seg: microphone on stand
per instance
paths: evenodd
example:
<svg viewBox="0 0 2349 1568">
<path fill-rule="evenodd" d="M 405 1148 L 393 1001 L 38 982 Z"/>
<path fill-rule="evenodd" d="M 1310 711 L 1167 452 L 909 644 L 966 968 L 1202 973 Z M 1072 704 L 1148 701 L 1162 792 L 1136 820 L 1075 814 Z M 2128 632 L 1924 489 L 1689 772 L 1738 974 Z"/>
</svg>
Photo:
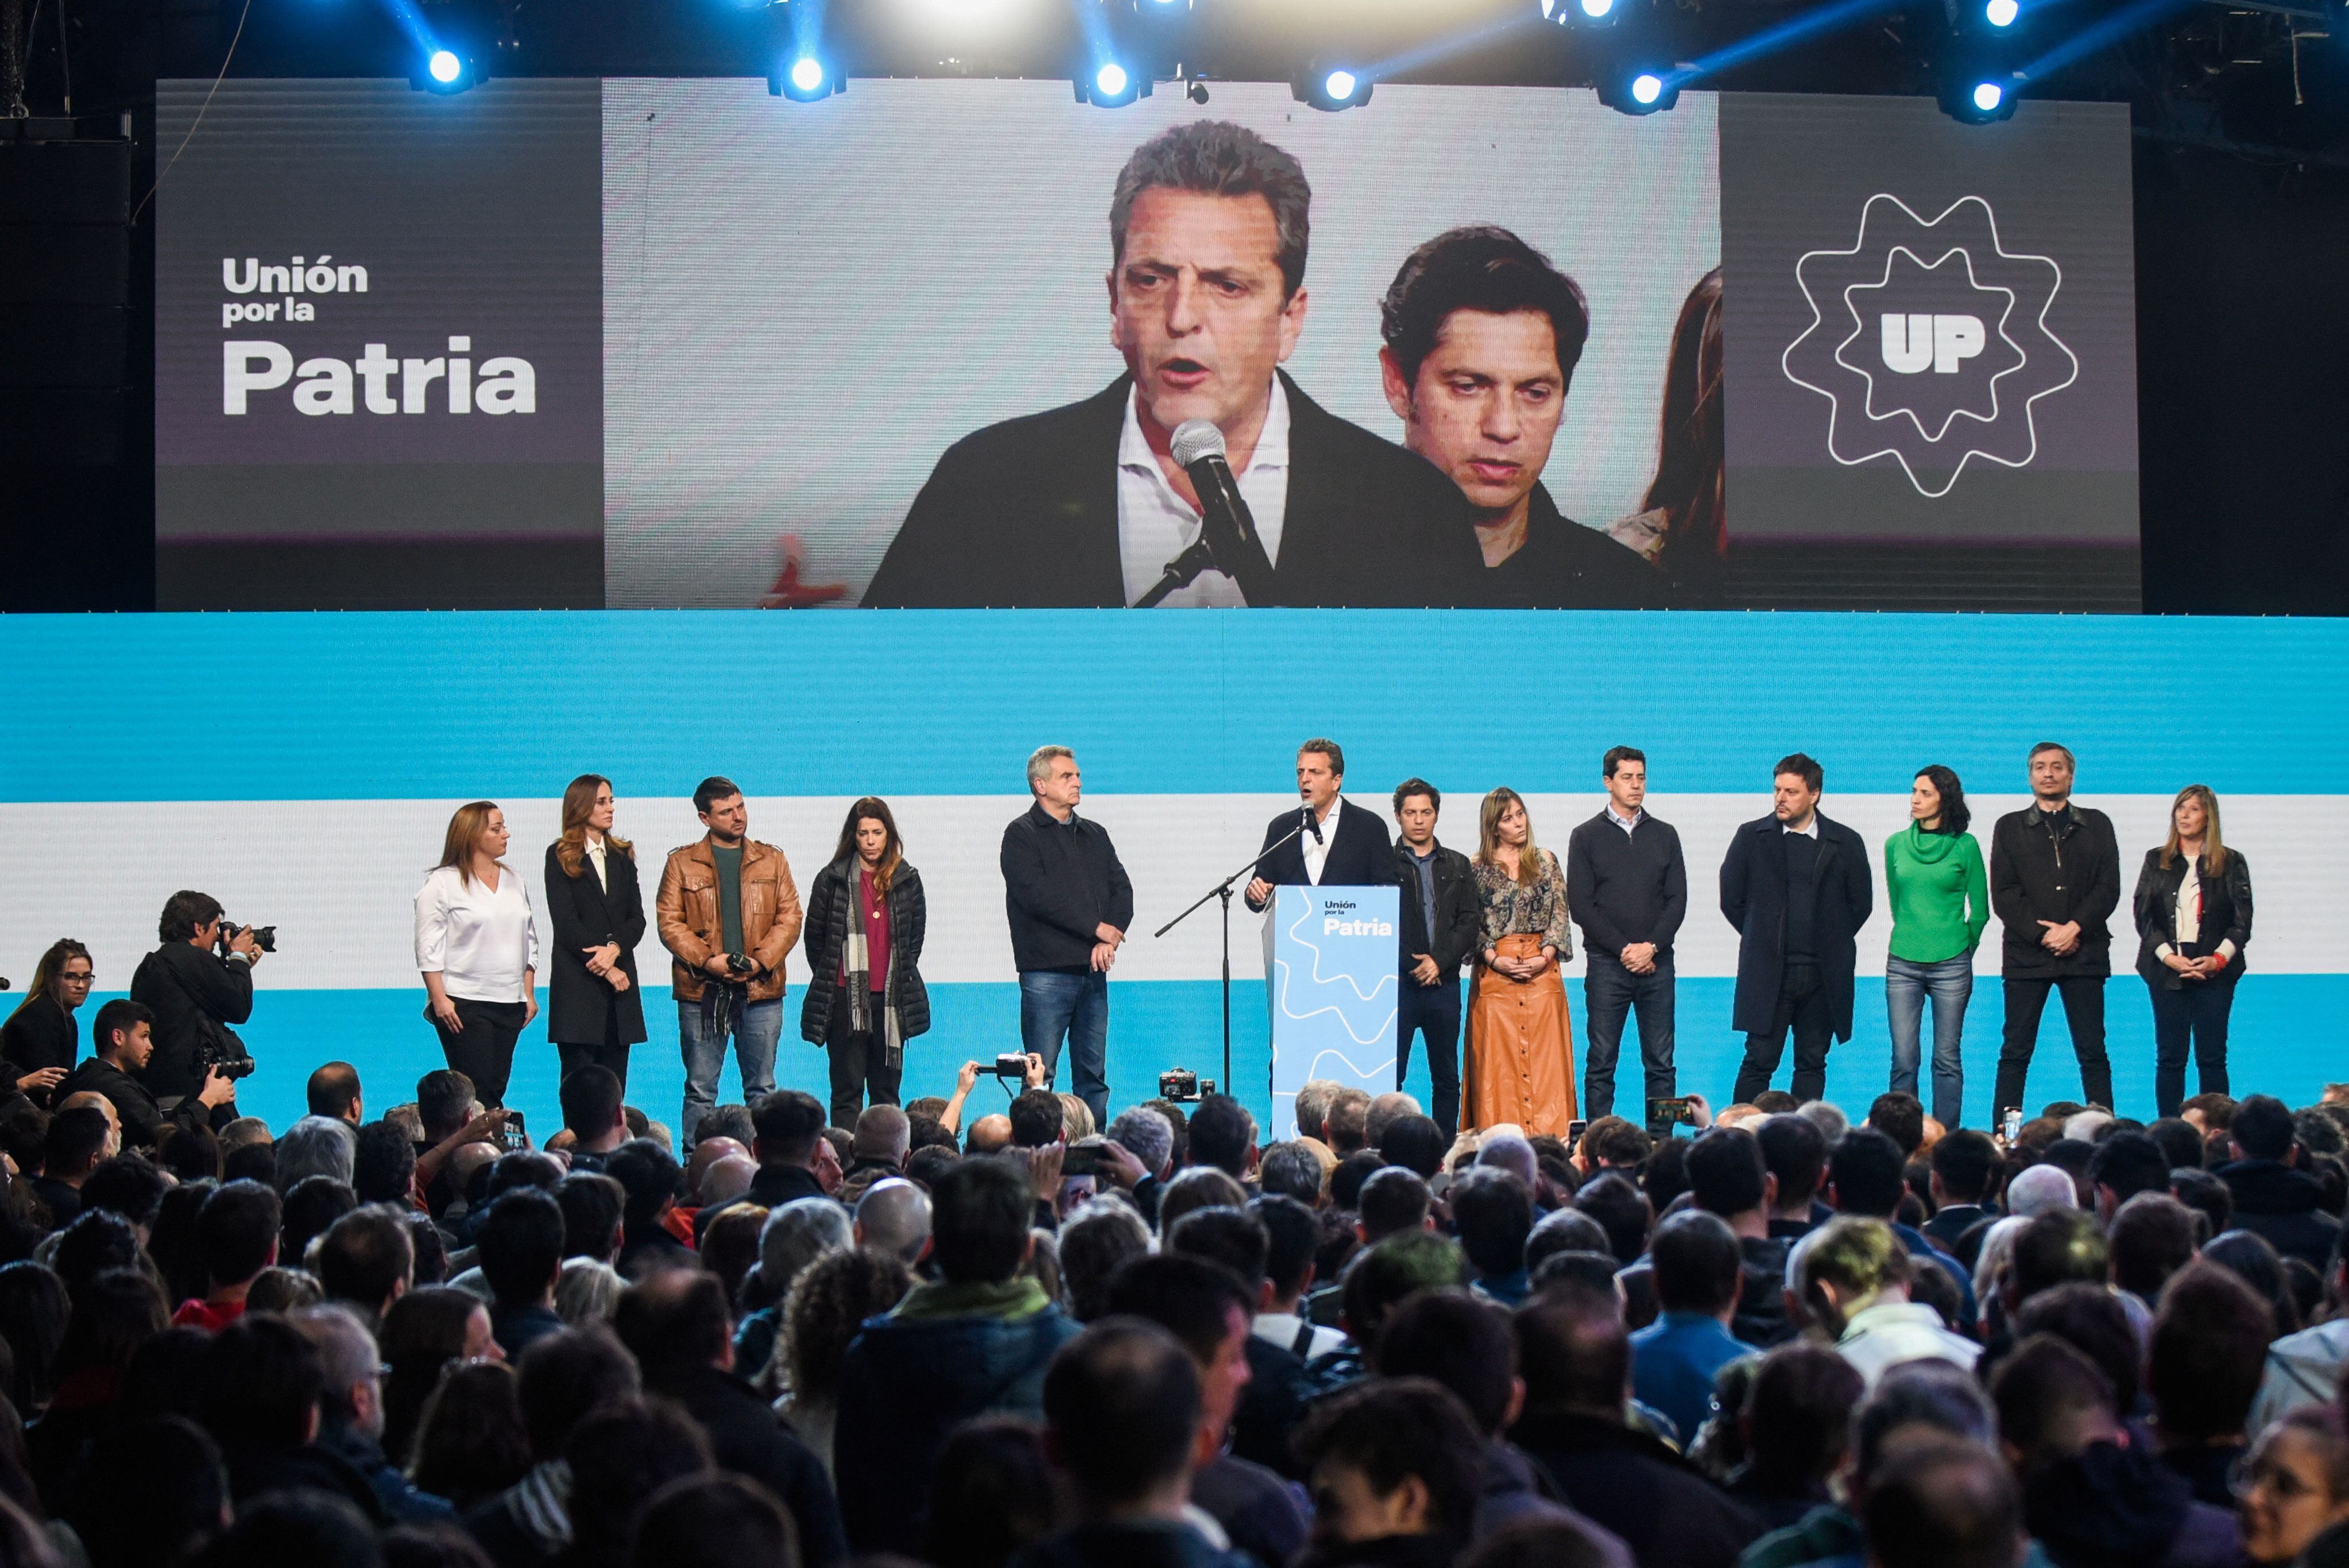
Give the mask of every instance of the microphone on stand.
<svg viewBox="0 0 2349 1568">
<path fill-rule="evenodd" d="M 1202 508 L 1202 540 L 1208 547 L 1216 566 L 1235 581 L 1249 605 L 1262 607 L 1275 603 L 1274 571 L 1228 462 L 1224 434 L 1211 420 L 1191 419 L 1178 426 L 1173 434 L 1170 453 L 1192 480 Z"/>
<path fill-rule="evenodd" d="M 1317 843 L 1323 842 L 1323 835 L 1311 806 L 1308 805 L 1300 809 L 1300 814 L 1303 829 L 1310 833 Z"/>
</svg>

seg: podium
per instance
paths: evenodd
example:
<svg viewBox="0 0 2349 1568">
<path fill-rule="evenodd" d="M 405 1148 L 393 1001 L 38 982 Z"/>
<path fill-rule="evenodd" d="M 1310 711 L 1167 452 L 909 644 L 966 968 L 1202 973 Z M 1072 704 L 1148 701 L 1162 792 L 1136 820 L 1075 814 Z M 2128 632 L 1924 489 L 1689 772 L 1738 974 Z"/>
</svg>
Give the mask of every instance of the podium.
<svg viewBox="0 0 2349 1568">
<path fill-rule="evenodd" d="M 1399 989 L 1399 890 L 1392 886 L 1282 886 L 1268 906 L 1263 929 L 1270 1031 L 1273 1136 L 1293 1136 L 1295 1094 L 1308 1079 L 1327 1078 L 1378 1095 L 1393 1088 Z"/>
</svg>

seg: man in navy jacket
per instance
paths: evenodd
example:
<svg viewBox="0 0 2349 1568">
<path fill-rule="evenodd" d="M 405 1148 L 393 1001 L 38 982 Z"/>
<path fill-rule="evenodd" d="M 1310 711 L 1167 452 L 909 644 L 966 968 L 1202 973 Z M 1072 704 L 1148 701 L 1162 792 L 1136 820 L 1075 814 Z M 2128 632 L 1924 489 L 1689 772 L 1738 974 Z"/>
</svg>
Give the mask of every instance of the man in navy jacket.
<svg viewBox="0 0 2349 1568">
<path fill-rule="evenodd" d="M 1341 800 L 1344 757 L 1336 742 L 1319 738 L 1306 741 L 1298 753 L 1296 769 L 1300 808 L 1282 811 L 1268 825 L 1255 878 L 1247 885 L 1244 896 L 1250 910 L 1263 911 L 1278 885 L 1356 886 L 1396 884 L 1399 872 L 1383 820 L 1374 812 Z"/>
<path fill-rule="evenodd" d="M 1868 851 L 1856 831 L 1826 819 L 1816 810 L 1824 781 L 1820 764 L 1798 752 L 1782 759 L 1774 769 L 1774 812 L 1737 830 L 1721 870 L 1721 908 L 1742 936 L 1732 1026 L 1746 1034 L 1746 1050 L 1732 1099 L 1744 1103 L 1766 1089 L 1785 1050 L 1787 1030 L 1795 1032 L 1792 1091 L 1799 1101 L 1821 1098 L 1829 1045 L 1852 1035 L 1857 933 L 1873 912 Z"/>
</svg>

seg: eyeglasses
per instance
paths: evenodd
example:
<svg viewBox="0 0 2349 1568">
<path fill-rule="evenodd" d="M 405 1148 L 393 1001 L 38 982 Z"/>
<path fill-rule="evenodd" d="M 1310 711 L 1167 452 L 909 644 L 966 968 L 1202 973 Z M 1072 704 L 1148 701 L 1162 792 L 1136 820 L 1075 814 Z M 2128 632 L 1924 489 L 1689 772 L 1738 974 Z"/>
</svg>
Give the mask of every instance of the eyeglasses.
<svg viewBox="0 0 2349 1568">
<path fill-rule="evenodd" d="M 2248 1458 L 2238 1460 L 2230 1469 L 2228 1482 L 2230 1492 L 2240 1500 L 2248 1498 L 2251 1492 L 2264 1486 L 2279 1502 L 2288 1503 L 2318 1493 L 2321 1489 L 2309 1484 L 2286 1467 L 2264 1459 L 2255 1461 Z"/>
<path fill-rule="evenodd" d="M 95 977 L 94 973 L 67 973 L 59 976 L 60 983 L 67 985 L 88 985 L 94 983 Z"/>
</svg>

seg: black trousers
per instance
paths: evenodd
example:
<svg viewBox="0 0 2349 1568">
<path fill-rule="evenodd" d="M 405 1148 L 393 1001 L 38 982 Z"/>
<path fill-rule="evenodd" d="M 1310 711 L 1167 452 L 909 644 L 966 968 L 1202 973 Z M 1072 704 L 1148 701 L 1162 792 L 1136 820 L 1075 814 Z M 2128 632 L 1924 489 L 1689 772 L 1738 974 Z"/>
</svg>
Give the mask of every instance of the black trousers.
<svg viewBox="0 0 2349 1568">
<path fill-rule="evenodd" d="M 612 1045 L 556 1042 L 562 1077 L 566 1078 L 585 1066 L 599 1066 L 608 1068 L 618 1078 L 624 1091 L 626 1084 L 630 1047 L 626 1044 Z"/>
<path fill-rule="evenodd" d="M 473 1082 L 476 1097 L 486 1110 L 501 1108 L 510 1078 L 516 1040 L 525 1022 L 526 1006 L 520 1002 L 493 1002 L 451 997 L 462 1030 L 452 1034 L 435 1017 L 434 1022 L 449 1068 L 464 1074 Z"/>
<path fill-rule="evenodd" d="M 2050 989 L 2060 990 L 2072 1044 L 2080 1068 L 2084 1101 L 2110 1109 L 2113 1106 L 2112 1078 L 2106 1039 L 2106 976 L 2095 975 L 2052 978 L 2005 978 L 2002 983 L 2004 1001 L 2003 1038 L 1996 1078 L 1992 1114 L 2001 1118 L 2008 1109 L 2023 1109 L 2026 1079 Z"/>
<path fill-rule="evenodd" d="M 1459 1038 L 1462 1016 L 1462 989 L 1457 976 L 1423 987 L 1405 975 L 1401 980 L 1396 1025 L 1397 1032 L 1396 1087 L 1402 1089 L 1408 1068 L 1414 1033 L 1424 1036 L 1433 1093 L 1433 1117 L 1448 1140 L 1457 1135 L 1459 1116 L 1460 1087 Z"/>
<path fill-rule="evenodd" d="M 1635 975 L 1613 956 L 1592 950 L 1587 954 L 1583 1116 L 1591 1121 L 1612 1113 L 1619 1049 L 1626 1019 L 1636 1015 L 1646 1099 L 1669 1099 L 1675 1095 L 1675 974 L 1671 953 L 1659 951 L 1653 973 Z M 1669 1136 L 1671 1128 L 1648 1116 L 1643 1099 L 1641 1120 L 1658 1136 Z"/>
<path fill-rule="evenodd" d="M 2155 1080 L 2158 1115 L 2176 1117 L 2183 1099 L 2186 1064 L 2190 1048 L 2198 1068 L 2199 1093 L 2228 1093 L 2227 1041 L 2235 984 L 2231 970 L 2220 980 L 2185 983 L 2177 990 L 2148 982 L 2157 1047 Z"/>
<path fill-rule="evenodd" d="M 885 1041 L 880 1031 L 855 1033 L 849 1030 L 850 1009 L 844 996 L 835 995 L 828 1020 L 826 1046 L 830 1061 L 830 1113 L 832 1125 L 853 1130 L 861 1109 L 867 1104 L 898 1105 L 903 1065 L 894 1069 L 885 1064 Z M 877 1024 L 883 1016 L 885 997 L 877 993 L 869 997 L 868 1016 Z"/>
<path fill-rule="evenodd" d="M 1798 1101 L 1807 1102 L 1823 1098 L 1825 1066 L 1833 1039 L 1833 1017 L 1820 974 L 1816 965 L 1790 964 L 1785 967 L 1772 1026 L 1766 1032 L 1748 1033 L 1744 1058 L 1735 1080 L 1733 1102 L 1746 1103 L 1767 1088 L 1784 1054 L 1788 1029 L 1794 1033 L 1794 1062 L 1790 1090 Z"/>
</svg>

